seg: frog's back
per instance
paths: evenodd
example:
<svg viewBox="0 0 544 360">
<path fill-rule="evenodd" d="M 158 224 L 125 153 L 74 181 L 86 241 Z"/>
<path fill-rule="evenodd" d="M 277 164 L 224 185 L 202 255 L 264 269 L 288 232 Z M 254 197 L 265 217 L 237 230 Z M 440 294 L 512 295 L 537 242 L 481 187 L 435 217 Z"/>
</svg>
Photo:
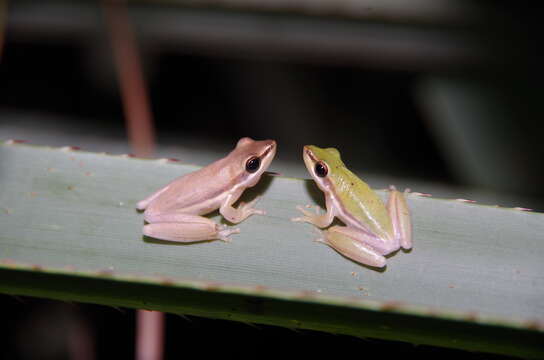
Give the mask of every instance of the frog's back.
<svg viewBox="0 0 544 360">
<path fill-rule="evenodd" d="M 158 212 L 179 211 L 185 209 L 193 209 L 194 213 L 204 214 L 210 211 L 209 208 L 214 199 L 226 193 L 226 189 L 233 187 L 233 178 L 237 177 L 233 173 L 233 167 L 226 165 L 224 159 L 222 159 L 216 162 L 198 170 L 180 177 L 176 179 L 166 186 L 169 188 L 161 194 L 155 201 L 150 204 L 150 212 Z"/>
<path fill-rule="evenodd" d="M 342 206 L 348 214 L 367 227 L 371 231 L 380 236 L 386 234 L 391 236 L 393 233 L 393 227 L 387 210 L 381 198 L 363 181 L 348 169 L 344 166 L 340 165 L 333 169 L 330 179 L 334 184 L 335 194 L 339 199 Z"/>
</svg>

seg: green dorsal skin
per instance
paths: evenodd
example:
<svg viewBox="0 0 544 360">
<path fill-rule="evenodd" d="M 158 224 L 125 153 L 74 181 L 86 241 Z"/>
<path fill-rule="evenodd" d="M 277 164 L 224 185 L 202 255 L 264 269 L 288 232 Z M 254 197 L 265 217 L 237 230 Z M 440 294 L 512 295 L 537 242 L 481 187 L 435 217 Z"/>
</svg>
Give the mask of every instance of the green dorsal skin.
<svg viewBox="0 0 544 360">
<path fill-rule="evenodd" d="M 332 191 L 339 200 L 345 211 L 367 227 L 379 237 L 393 236 L 393 229 L 391 220 L 384 204 L 375 192 L 363 181 L 347 168 L 341 159 L 340 154 L 337 149 L 333 148 L 322 149 L 311 145 L 311 150 L 318 158 L 326 163 L 329 169 L 327 177 L 330 181 L 332 186 Z"/>
</svg>

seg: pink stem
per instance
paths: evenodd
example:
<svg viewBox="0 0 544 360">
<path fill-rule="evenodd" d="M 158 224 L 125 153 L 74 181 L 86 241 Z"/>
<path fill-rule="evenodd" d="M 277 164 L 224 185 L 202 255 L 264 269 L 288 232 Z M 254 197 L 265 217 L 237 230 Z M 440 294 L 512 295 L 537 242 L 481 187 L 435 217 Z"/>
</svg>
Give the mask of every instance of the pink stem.
<svg viewBox="0 0 544 360">
<path fill-rule="evenodd" d="M 112 42 L 112 48 L 121 90 L 121 94 L 129 140 L 136 156 L 151 157 L 154 151 L 154 130 L 145 81 L 135 38 L 128 16 L 125 0 L 103 0 L 104 13 L 109 26 Z"/>
<path fill-rule="evenodd" d="M 163 358 L 163 342 L 164 320 L 164 313 L 144 310 L 137 310 L 137 325 L 136 348 L 136 360 L 158 360 Z"/>
<path fill-rule="evenodd" d="M 154 152 L 154 130 L 144 77 L 136 42 L 128 16 L 125 0 L 103 0 L 104 13 L 110 30 L 114 60 L 119 80 L 129 141 L 135 155 L 141 157 L 151 157 Z M 160 312 L 152 312 L 144 310 L 137 310 L 136 359 L 147 360 L 158 360 L 163 358 L 163 344 L 164 314 Z"/>
</svg>

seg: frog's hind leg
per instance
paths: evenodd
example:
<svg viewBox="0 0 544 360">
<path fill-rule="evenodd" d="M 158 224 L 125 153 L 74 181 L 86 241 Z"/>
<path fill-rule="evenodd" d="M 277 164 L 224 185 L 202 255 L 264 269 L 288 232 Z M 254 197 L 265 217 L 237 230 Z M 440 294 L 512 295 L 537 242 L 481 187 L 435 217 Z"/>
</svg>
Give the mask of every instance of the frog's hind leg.
<svg viewBox="0 0 544 360">
<path fill-rule="evenodd" d="M 405 249 L 412 249 L 412 228 L 410 211 L 409 211 L 404 194 L 398 191 L 395 187 L 391 185 L 389 198 L 386 206 L 393 224 L 394 236 L 399 242 L 401 247 Z M 403 192 L 407 193 L 411 190 L 407 189 Z"/>
<path fill-rule="evenodd" d="M 386 265 L 386 260 L 384 256 L 380 254 L 377 250 L 368 245 L 364 242 L 353 237 L 362 235 L 343 226 L 336 225 L 322 232 L 323 238 L 317 240 L 325 243 L 343 255 L 355 261 L 369 266 L 381 268 Z"/>
<path fill-rule="evenodd" d="M 148 216 L 145 220 L 151 222 L 143 227 L 143 234 L 150 237 L 163 240 L 181 242 L 193 242 L 198 241 L 219 239 L 225 241 L 230 241 L 228 236 L 235 233 L 239 233 L 240 229 L 231 229 L 223 225 L 218 224 L 207 218 L 201 216 L 171 213 L 172 214 L 163 214 L 155 216 Z"/>
<path fill-rule="evenodd" d="M 139 210 L 145 210 L 151 202 L 164 192 L 169 188 L 169 184 L 154 193 L 145 199 L 141 201 L 138 202 L 136 208 Z"/>
</svg>

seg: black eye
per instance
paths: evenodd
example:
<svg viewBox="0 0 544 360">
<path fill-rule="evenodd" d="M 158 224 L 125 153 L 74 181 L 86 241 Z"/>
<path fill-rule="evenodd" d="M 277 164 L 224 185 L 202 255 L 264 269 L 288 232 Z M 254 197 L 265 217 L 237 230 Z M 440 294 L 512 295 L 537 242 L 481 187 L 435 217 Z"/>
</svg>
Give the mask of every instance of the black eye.
<svg viewBox="0 0 544 360">
<path fill-rule="evenodd" d="M 250 172 L 248 173 L 253 173 L 257 171 L 260 167 L 260 158 L 256 157 L 251 157 L 246 163 L 246 171 Z"/>
<path fill-rule="evenodd" d="M 328 169 L 325 163 L 321 162 L 317 162 L 315 166 L 315 172 L 317 176 L 321 177 L 325 177 L 328 173 Z"/>
</svg>

